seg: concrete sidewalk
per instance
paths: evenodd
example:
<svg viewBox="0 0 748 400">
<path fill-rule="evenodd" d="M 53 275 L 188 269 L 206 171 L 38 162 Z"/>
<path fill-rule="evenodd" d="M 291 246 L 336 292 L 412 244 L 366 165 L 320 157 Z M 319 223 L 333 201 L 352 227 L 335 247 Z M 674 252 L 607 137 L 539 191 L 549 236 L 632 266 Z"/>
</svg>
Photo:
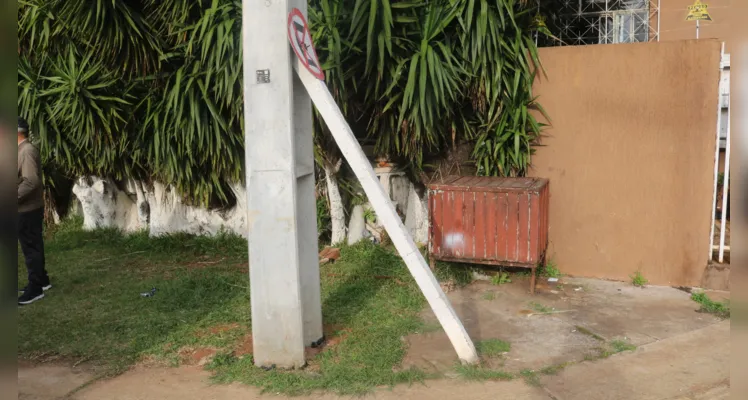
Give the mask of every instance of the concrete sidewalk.
<svg viewBox="0 0 748 400">
<path fill-rule="evenodd" d="M 456 379 L 429 380 L 422 385 L 400 386 L 393 390 L 381 389 L 366 397 L 379 400 L 406 400 L 427 399 L 504 400 L 724 400 L 729 399 L 729 320 L 714 325 L 641 347 L 633 352 L 616 355 L 604 360 L 576 364 L 553 376 L 541 378 L 541 387 L 528 386 L 524 381 L 471 383 Z M 285 398 L 271 394 L 262 395 L 257 389 L 241 385 L 210 385 L 209 373 L 196 367 L 168 368 L 138 368 L 113 379 L 94 382 L 68 397 L 75 388 L 95 378 L 91 374 L 65 367 L 39 366 L 19 368 L 19 400 L 49 400 L 56 399 L 89 400 L 232 400 L 239 398 L 247 400 L 274 400 Z M 341 398 L 330 394 L 297 398 L 303 400 L 333 400 Z"/>
<path fill-rule="evenodd" d="M 619 354 L 606 359 L 588 363 L 581 363 L 568 368 L 557 375 L 541 379 L 542 386 L 557 400 L 587 399 L 624 400 L 660 400 L 669 399 L 720 400 L 729 398 L 730 354 L 730 321 L 725 321 L 701 329 L 676 336 L 669 339 L 642 346 L 633 352 Z"/>
<path fill-rule="evenodd" d="M 163 368 L 137 368 L 113 379 L 102 381 L 95 381 L 93 375 L 81 371 L 73 372 L 70 368 L 46 366 L 35 368 L 23 368 L 19 370 L 19 400 L 177 400 L 277 400 L 287 398 L 270 393 L 262 394 L 258 389 L 238 384 L 226 385 L 211 385 L 209 379 L 211 374 L 197 367 Z M 364 398 L 382 400 L 459 399 L 482 400 L 549 400 L 548 394 L 541 388 L 528 386 L 523 381 L 472 383 L 451 379 L 429 381 L 411 386 L 400 386 L 393 389 L 380 389 Z M 312 396 L 294 397 L 299 400 L 338 400 L 343 398 L 333 395 L 321 394 Z M 85 383 L 86 378 L 92 382 L 78 391 L 71 393 L 77 384 Z"/>
<path fill-rule="evenodd" d="M 614 341 L 621 341 L 637 347 L 643 346 L 707 327 L 721 321 L 716 316 L 697 312 L 700 306 L 690 299 L 690 294 L 670 287 L 637 288 L 628 283 L 586 279 L 563 278 L 559 283 L 539 282 L 534 296 L 528 293 L 527 282 L 515 278 L 511 284 L 495 285 L 485 282 L 477 282 L 447 295 L 474 342 L 498 338 L 511 344 L 511 349 L 501 360 L 491 360 L 492 366 L 514 374 L 524 370 L 538 370 L 560 364 L 577 362 L 597 357 L 601 347 Z M 409 335 L 406 339 L 409 350 L 403 362 L 403 368 L 414 367 L 434 373 L 449 373 L 457 361 L 448 338 L 440 328 L 431 332 Z M 438 327 L 438 323 L 431 309 L 422 312 L 427 325 Z"/>
<path fill-rule="evenodd" d="M 454 370 L 456 356 L 445 334 L 438 329 L 404 338 L 410 348 L 401 367 L 415 366 L 429 372 L 440 373 L 448 378 L 427 381 L 423 384 L 376 390 L 366 398 L 381 400 L 437 399 L 558 400 L 724 400 L 729 399 L 730 321 L 722 321 L 713 316 L 696 312 L 698 305 L 683 291 L 665 287 L 634 288 L 630 284 L 583 279 L 569 279 L 555 286 L 540 285 L 536 296 L 529 296 L 525 282 L 497 286 L 478 282 L 448 295 L 474 341 L 499 338 L 511 344 L 511 350 L 500 359 L 488 360 L 491 366 L 517 375 L 522 370 L 538 371 L 561 364 L 569 365 L 550 376 L 537 372 L 536 385 L 529 385 L 521 378 L 508 382 L 467 382 L 457 377 Z M 276 399 L 285 398 L 271 394 L 262 395 L 256 388 L 239 385 L 210 385 L 210 374 L 198 367 L 164 368 L 137 367 L 122 375 L 108 380 L 95 380 L 96 371 L 52 365 L 21 365 L 18 371 L 19 400 L 193 400 Z M 613 340 L 622 340 L 638 348 L 592 361 L 588 358 L 598 358 L 601 346 L 609 345 Z M 341 397 L 319 393 L 299 400 L 333 400 Z M 433 314 L 425 309 L 424 317 L 428 323 Z M 555 311 L 551 313 L 537 312 L 538 307 Z"/>
</svg>

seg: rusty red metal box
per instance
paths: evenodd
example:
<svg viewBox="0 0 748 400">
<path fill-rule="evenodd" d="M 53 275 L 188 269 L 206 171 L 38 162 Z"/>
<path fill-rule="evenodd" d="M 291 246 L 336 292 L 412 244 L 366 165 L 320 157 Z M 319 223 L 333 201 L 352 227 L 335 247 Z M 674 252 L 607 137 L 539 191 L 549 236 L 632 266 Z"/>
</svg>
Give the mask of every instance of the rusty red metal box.
<svg viewBox="0 0 748 400">
<path fill-rule="evenodd" d="M 429 248 L 432 259 L 472 263 L 526 267 L 534 269 L 543 259 L 548 242 L 549 181 L 542 178 L 457 177 L 449 177 L 439 183 L 429 184 Z"/>
</svg>

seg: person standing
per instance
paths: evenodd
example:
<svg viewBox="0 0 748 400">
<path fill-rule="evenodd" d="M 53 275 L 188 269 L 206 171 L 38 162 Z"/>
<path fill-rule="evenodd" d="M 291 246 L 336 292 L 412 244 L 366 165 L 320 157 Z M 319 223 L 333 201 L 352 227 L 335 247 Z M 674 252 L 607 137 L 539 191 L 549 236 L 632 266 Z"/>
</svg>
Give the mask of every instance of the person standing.
<svg viewBox="0 0 748 400">
<path fill-rule="evenodd" d="M 28 283 L 18 300 L 18 305 L 27 305 L 43 298 L 45 291 L 51 288 L 50 280 L 45 269 L 45 261 L 43 237 L 44 206 L 43 197 L 43 186 L 41 172 L 41 160 L 38 150 L 29 140 L 29 127 L 25 120 L 19 117 L 18 122 L 18 179 L 17 183 L 18 195 L 18 239 L 24 256 L 28 274 Z"/>
</svg>

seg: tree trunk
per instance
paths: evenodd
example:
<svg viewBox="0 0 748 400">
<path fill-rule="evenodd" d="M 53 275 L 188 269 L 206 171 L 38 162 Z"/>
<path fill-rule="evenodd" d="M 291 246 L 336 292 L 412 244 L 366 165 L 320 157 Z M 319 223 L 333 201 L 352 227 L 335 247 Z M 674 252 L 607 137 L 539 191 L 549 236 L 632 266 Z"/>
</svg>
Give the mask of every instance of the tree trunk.
<svg viewBox="0 0 748 400">
<path fill-rule="evenodd" d="M 334 245 L 344 242 L 346 238 L 345 213 L 336 174 L 340 167 L 341 161 L 335 166 L 325 164 L 324 168 L 327 187 L 327 192 L 330 203 L 330 212 L 332 227 L 331 244 Z"/>
<path fill-rule="evenodd" d="M 142 182 L 131 178 L 131 183 L 132 187 L 136 194 L 136 202 L 138 219 L 139 223 L 143 226 L 148 226 L 150 213 L 150 205 L 147 199 L 146 191 L 143 186 Z"/>
<path fill-rule="evenodd" d="M 84 220 L 84 228 L 88 230 L 110 227 L 120 229 L 126 232 L 136 232 L 147 229 L 152 236 L 181 232 L 199 235 L 214 235 L 224 231 L 236 233 L 246 237 L 248 232 L 247 227 L 246 190 L 239 182 L 231 185 L 237 200 L 236 206 L 230 209 L 212 210 L 185 204 L 181 201 L 181 197 L 173 188 L 155 181 L 151 186 L 146 186 L 144 182 L 131 179 L 126 187 L 120 188 L 110 180 L 97 177 L 80 178 L 73 187 L 73 192 L 80 203 Z"/>
</svg>

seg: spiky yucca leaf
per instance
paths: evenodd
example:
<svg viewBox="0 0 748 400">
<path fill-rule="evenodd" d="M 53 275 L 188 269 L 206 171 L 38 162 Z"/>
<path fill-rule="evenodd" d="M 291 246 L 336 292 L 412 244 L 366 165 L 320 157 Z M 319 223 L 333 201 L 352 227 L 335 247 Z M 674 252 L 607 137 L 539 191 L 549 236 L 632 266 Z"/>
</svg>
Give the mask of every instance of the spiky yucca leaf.
<svg viewBox="0 0 748 400">
<path fill-rule="evenodd" d="M 157 179 L 175 186 L 186 199 L 202 206 L 231 203 L 228 183 L 242 179 L 244 158 L 242 85 L 241 0 L 19 0 L 18 108 L 41 142 L 43 158 L 69 177 L 96 174 L 117 178 Z M 531 35 L 537 27 L 536 9 L 520 0 L 452 0 L 425 2 L 410 0 L 311 0 L 309 7 L 310 28 L 332 93 L 360 139 L 375 143 L 377 152 L 408 163 L 414 169 L 422 168 L 424 160 L 463 140 L 475 140 L 473 155 L 480 174 L 518 176 L 526 173 L 534 145 L 543 126 L 532 111 L 540 108 L 530 89 L 540 61 Z M 334 165 L 340 156 L 322 121 L 315 116 L 315 141 L 319 158 Z"/>
</svg>

